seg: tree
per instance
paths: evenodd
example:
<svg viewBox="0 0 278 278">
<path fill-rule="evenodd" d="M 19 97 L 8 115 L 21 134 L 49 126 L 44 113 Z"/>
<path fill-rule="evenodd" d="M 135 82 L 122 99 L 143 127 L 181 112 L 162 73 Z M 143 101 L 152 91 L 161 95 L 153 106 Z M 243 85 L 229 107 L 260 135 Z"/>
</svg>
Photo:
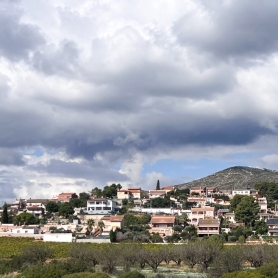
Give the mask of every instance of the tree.
<svg viewBox="0 0 278 278">
<path fill-rule="evenodd" d="M 157 180 L 156 190 L 160 190 L 160 182 L 161 181 Z"/>
<path fill-rule="evenodd" d="M 91 196 L 94 198 L 100 198 L 102 195 L 102 190 L 97 187 L 95 187 L 95 188 L 91 190 Z"/>
<path fill-rule="evenodd" d="M 187 213 L 182 213 L 181 215 L 177 217 L 177 218 L 179 225 L 185 226 L 186 225 L 188 220 L 189 220 Z"/>
<path fill-rule="evenodd" d="M 235 210 L 237 206 L 245 196 L 246 195 L 241 195 L 237 194 L 231 199 L 230 204 L 230 211 L 235 211 Z"/>
<path fill-rule="evenodd" d="M 162 243 L 163 241 L 162 237 L 158 234 L 160 233 L 153 233 L 150 237 L 150 241 L 153 243 Z"/>
<path fill-rule="evenodd" d="M 269 200 L 273 199 L 276 200 L 278 199 L 278 184 L 273 182 L 263 182 L 255 185 L 255 189 L 259 190 L 261 195 L 262 195 L 268 199 Z"/>
<path fill-rule="evenodd" d="M 139 224 L 139 220 L 138 217 L 131 213 L 128 213 L 124 215 L 124 224 L 126 228 L 129 228 L 130 226 L 137 225 Z"/>
<path fill-rule="evenodd" d="M 272 246 L 266 245 L 255 245 L 251 246 L 245 246 L 245 248 L 243 250 L 245 261 L 248 261 L 251 265 L 253 267 L 259 267 L 263 265 L 265 263 L 267 263 L 273 260 L 273 251 Z"/>
<path fill-rule="evenodd" d="M 109 186 L 105 186 L 102 192 L 103 197 L 108 198 L 112 198 L 116 196 L 117 196 L 117 192 L 118 188 L 116 184 L 113 183 L 113 184 Z"/>
<path fill-rule="evenodd" d="M 37 218 L 32 214 L 25 212 L 24 212 L 20 214 L 15 217 L 15 224 L 20 225 L 24 225 L 37 224 L 39 221 L 39 219 Z"/>
<path fill-rule="evenodd" d="M 222 249 L 214 261 L 212 267 L 210 271 L 211 277 L 221 277 L 223 274 L 232 272 L 240 270 L 243 268 L 244 257 L 243 256 L 243 250 L 241 246 L 230 246 L 227 248 Z"/>
<path fill-rule="evenodd" d="M 198 262 L 198 253 L 195 247 L 195 243 L 194 245 L 191 241 L 185 248 L 185 249 L 182 255 L 182 259 L 186 265 L 187 265 L 191 268 L 193 268 Z"/>
<path fill-rule="evenodd" d="M 123 199 L 122 202 L 123 207 L 124 206 L 128 205 L 128 199 Z"/>
<path fill-rule="evenodd" d="M 9 206 L 5 203 L 3 207 L 3 210 L 1 218 L 1 222 L 2 224 L 6 224 L 9 223 L 8 207 Z"/>
<path fill-rule="evenodd" d="M 195 202 L 191 202 L 187 201 L 187 199 L 183 202 L 182 207 L 183 209 L 188 210 L 186 209 L 191 209 L 193 207 L 197 205 L 197 203 Z"/>
<path fill-rule="evenodd" d="M 204 241 L 200 241 L 195 244 L 195 250 L 197 251 L 198 257 L 198 262 L 201 267 L 202 271 L 206 271 L 211 263 L 215 260 L 216 256 L 220 253 L 220 250 L 222 246 L 221 244 L 217 244 L 216 242 L 212 242 L 207 240 L 202 240 Z"/>
<path fill-rule="evenodd" d="M 143 256 L 145 263 L 151 267 L 153 271 L 153 272 L 157 272 L 157 269 L 159 265 L 163 262 L 164 258 L 162 249 L 158 249 L 156 250 L 142 250 L 144 251 L 140 254 Z"/>
<path fill-rule="evenodd" d="M 182 232 L 183 228 L 179 225 L 174 225 L 173 227 L 173 231 L 176 233 L 178 233 Z"/>
<path fill-rule="evenodd" d="M 236 221 L 242 222 L 247 226 L 253 226 L 255 221 L 256 220 L 260 217 L 259 216 L 258 214 L 260 210 L 260 208 L 258 204 L 252 196 L 244 196 L 241 200 L 236 207 L 235 212 L 235 217 Z"/>
<path fill-rule="evenodd" d="M 136 243 L 136 244 L 131 243 L 129 244 L 121 244 L 121 248 L 119 250 L 119 263 L 122 267 L 123 266 L 124 271 L 130 271 L 130 269 L 131 267 L 136 265 L 137 261 L 137 252 L 142 248 L 141 245 Z"/>
<path fill-rule="evenodd" d="M 54 252 L 53 249 L 49 248 L 50 247 L 44 246 L 33 245 L 31 246 L 25 247 L 20 256 L 22 262 L 36 263 L 39 262 L 43 263 L 48 259 L 53 257 L 54 256 Z"/>
<path fill-rule="evenodd" d="M 81 245 L 77 243 L 78 244 L 73 244 L 73 245 L 69 251 L 68 255 L 72 258 L 76 259 L 80 261 L 87 262 L 85 263 L 89 266 L 87 267 L 95 267 L 95 266 L 97 263 L 97 259 L 98 255 L 97 250 L 90 247 L 90 245 L 83 244 Z"/>
<path fill-rule="evenodd" d="M 116 233 L 115 230 L 114 232 L 112 228 L 109 233 L 110 242 L 112 243 L 117 241 L 116 237 Z"/>
<path fill-rule="evenodd" d="M 170 200 L 170 198 L 164 197 L 166 198 L 157 197 L 159 198 L 155 198 L 150 201 L 149 205 L 154 208 L 163 208 L 176 207 L 176 205 L 174 201 Z"/>
<path fill-rule="evenodd" d="M 81 206 L 81 202 L 80 198 L 75 198 L 71 199 L 69 203 L 70 203 L 73 208 L 79 208 L 83 206 Z"/>
<path fill-rule="evenodd" d="M 48 203 L 47 201 L 46 208 L 47 212 L 52 213 L 58 212 L 59 210 L 59 204 L 55 203 L 57 202 L 50 201 Z"/>
<path fill-rule="evenodd" d="M 86 233 L 87 235 L 91 235 L 92 233 L 95 222 L 93 219 L 89 219 L 87 222 L 87 229 Z"/>
<path fill-rule="evenodd" d="M 83 192 L 79 194 L 80 203 L 80 207 L 87 207 L 87 200 L 91 199 L 90 198 L 90 195 L 88 193 L 84 192 Z"/>
<path fill-rule="evenodd" d="M 175 265 L 180 265 L 183 259 L 184 252 L 186 252 L 186 246 L 184 245 L 175 245 L 171 247 L 168 250 L 168 251 L 170 255 L 171 260 L 175 262 L 177 264 Z"/>
<path fill-rule="evenodd" d="M 99 221 L 98 222 L 98 226 L 101 232 L 102 232 L 105 225 L 103 221 L 101 220 Z"/>
<path fill-rule="evenodd" d="M 69 216 L 70 215 L 74 213 L 74 210 L 70 203 L 66 202 L 66 203 L 61 204 L 59 208 L 59 215 L 64 216 L 62 217 L 68 218 Z"/>
<path fill-rule="evenodd" d="M 181 234 L 181 237 L 185 240 L 191 240 L 196 238 L 197 236 L 197 228 L 193 225 L 189 225 L 188 227 L 187 225 Z"/>
<path fill-rule="evenodd" d="M 123 248 L 119 245 L 105 245 L 107 246 L 103 246 L 103 248 L 99 250 L 99 256 L 98 254 L 99 261 L 102 266 L 102 270 L 108 273 L 112 273 L 122 257 L 118 255 L 121 253 L 121 248 Z"/>
<path fill-rule="evenodd" d="M 261 221 L 256 221 L 254 226 L 254 230 L 255 230 L 257 235 L 264 235 L 268 233 L 268 226 L 264 220 L 259 220 Z"/>
</svg>

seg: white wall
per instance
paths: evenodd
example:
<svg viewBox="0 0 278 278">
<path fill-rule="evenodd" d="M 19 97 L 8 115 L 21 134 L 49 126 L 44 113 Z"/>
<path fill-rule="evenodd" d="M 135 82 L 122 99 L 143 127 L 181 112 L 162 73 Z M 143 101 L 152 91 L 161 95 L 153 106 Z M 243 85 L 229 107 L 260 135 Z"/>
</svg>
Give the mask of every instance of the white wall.
<svg viewBox="0 0 278 278">
<path fill-rule="evenodd" d="M 44 234 L 43 236 L 43 240 L 47 242 L 72 242 L 72 234 L 70 233 L 52 233 L 48 234 Z"/>
</svg>

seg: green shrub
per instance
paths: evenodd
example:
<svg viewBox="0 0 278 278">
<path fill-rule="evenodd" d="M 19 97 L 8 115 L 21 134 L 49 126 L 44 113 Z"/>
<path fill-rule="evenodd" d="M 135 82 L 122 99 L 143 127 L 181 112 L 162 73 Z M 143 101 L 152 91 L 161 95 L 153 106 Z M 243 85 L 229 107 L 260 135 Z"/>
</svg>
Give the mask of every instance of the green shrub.
<svg viewBox="0 0 278 278">
<path fill-rule="evenodd" d="M 249 270 L 251 271 L 240 271 L 229 273 L 224 274 L 224 275 L 220 277 L 222 278 L 267 278 L 267 276 L 262 275 L 256 271 L 255 271 Z"/>
<path fill-rule="evenodd" d="M 0 274 L 7 274 L 13 271 L 12 265 L 10 260 L 5 259 L 1 259 L 0 262 Z"/>
<path fill-rule="evenodd" d="M 125 273 L 118 277 L 121 278 L 145 278 L 145 276 L 141 273 L 137 271 L 133 271 L 131 272 Z"/>
<path fill-rule="evenodd" d="M 244 243 L 245 242 L 245 238 L 242 234 L 241 237 L 240 235 L 238 239 L 239 243 Z"/>
<path fill-rule="evenodd" d="M 228 242 L 236 242 L 237 241 L 237 237 L 235 236 L 228 236 Z"/>
<path fill-rule="evenodd" d="M 82 272 L 78 273 L 75 273 L 62 276 L 62 278 L 109 278 L 112 277 L 107 274 L 102 272 L 97 272 L 93 273 L 89 272 Z"/>
<path fill-rule="evenodd" d="M 267 263 L 258 268 L 257 269 L 257 270 L 259 273 L 268 277 L 278 277 L 278 261 L 274 261 L 274 262 Z"/>
<path fill-rule="evenodd" d="M 74 260 L 68 259 L 70 260 L 62 261 L 52 261 L 51 263 L 47 264 L 38 263 L 38 264 L 28 267 L 24 268 L 22 272 L 20 277 L 25 276 L 29 278 L 60 278 L 65 275 L 68 274 L 83 272 L 87 271 L 92 273 L 93 269 L 88 269 L 88 267 L 85 261 L 78 260 Z"/>
</svg>

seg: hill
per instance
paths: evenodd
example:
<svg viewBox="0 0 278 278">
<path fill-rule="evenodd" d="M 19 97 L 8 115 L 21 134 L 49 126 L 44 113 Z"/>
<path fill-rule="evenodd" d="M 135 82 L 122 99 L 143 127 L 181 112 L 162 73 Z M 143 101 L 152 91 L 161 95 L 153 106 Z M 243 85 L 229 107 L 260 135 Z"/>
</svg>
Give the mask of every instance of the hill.
<svg viewBox="0 0 278 278">
<path fill-rule="evenodd" d="M 216 186 L 220 189 L 238 189 L 250 187 L 250 188 L 254 188 L 254 185 L 265 181 L 278 183 L 278 171 L 248 167 L 240 166 L 234 166 L 221 171 L 215 173 L 206 177 L 187 183 L 176 185 L 176 187 L 181 189 L 184 188 L 188 188 L 198 186 Z"/>
</svg>

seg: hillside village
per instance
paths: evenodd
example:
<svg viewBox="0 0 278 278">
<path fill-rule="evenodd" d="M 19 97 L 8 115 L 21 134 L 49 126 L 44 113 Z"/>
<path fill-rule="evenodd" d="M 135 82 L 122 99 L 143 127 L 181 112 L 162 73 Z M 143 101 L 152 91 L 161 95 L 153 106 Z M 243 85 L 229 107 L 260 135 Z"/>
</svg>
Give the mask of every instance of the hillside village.
<svg viewBox="0 0 278 278">
<path fill-rule="evenodd" d="M 217 187 L 208 187 L 204 186 L 181 189 L 171 186 L 161 187 L 158 180 L 156 188 L 146 191 L 139 187 L 122 188 L 120 184 L 116 185 L 106 186 L 103 190 L 96 188 L 89 193 L 63 192 L 51 199 L 17 199 L 11 204 L 5 204 L 1 209 L 1 216 L 0 235 L 21 236 L 33 236 L 46 241 L 69 241 L 87 239 L 103 242 L 108 241 L 120 241 L 129 240 L 145 242 L 182 242 L 196 237 L 221 236 L 227 241 L 244 240 L 249 237 L 274 236 L 278 235 L 278 214 L 275 204 L 269 195 L 265 196 L 265 184 L 259 185 L 254 188 L 249 188 L 233 190 L 221 190 Z"/>
</svg>

